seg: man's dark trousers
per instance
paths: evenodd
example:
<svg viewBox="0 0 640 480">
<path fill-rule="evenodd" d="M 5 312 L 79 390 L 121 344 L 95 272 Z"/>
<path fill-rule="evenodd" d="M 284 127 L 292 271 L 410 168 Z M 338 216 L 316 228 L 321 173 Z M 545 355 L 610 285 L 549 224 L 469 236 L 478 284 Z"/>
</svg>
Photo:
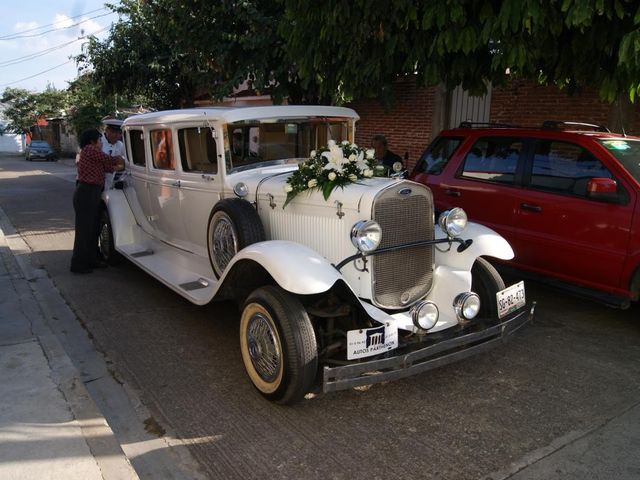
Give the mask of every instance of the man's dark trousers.
<svg viewBox="0 0 640 480">
<path fill-rule="evenodd" d="M 80 182 L 78 182 L 73 198 L 73 202 L 75 213 L 75 236 L 73 252 L 71 263 L 71 270 L 80 272 L 90 270 L 95 266 L 98 246 L 98 240 L 101 200 L 102 185 L 96 185 Z"/>
</svg>

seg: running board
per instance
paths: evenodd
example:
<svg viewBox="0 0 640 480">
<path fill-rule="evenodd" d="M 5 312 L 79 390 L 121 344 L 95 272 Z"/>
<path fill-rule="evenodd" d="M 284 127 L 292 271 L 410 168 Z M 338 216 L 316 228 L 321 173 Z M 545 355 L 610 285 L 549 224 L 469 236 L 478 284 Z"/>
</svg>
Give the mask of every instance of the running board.
<svg viewBox="0 0 640 480">
<path fill-rule="evenodd" d="M 209 303 L 213 298 L 218 288 L 219 282 L 215 277 L 208 260 L 192 253 L 177 249 L 155 239 L 135 225 L 135 235 L 136 243 L 116 246 L 118 252 L 152 276 L 194 304 L 201 305 Z"/>
</svg>

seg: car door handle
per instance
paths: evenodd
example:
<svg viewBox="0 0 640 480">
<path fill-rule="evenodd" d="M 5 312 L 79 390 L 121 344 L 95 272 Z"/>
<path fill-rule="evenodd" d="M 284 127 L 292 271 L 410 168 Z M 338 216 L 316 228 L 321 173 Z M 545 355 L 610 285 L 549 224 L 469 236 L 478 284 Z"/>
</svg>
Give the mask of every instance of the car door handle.
<svg viewBox="0 0 640 480">
<path fill-rule="evenodd" d="M 181 185 L 181 184 L 180 180 L 178 180 L 173 182 L 172 181 L 171 186 L 177 187 L 180 187 Z"/>
<path fill-rule="evenodd" d="M 543 208 L 537 205 L 532 205 L 525 203 L 523 203 L 520 205 L 521 209 L 530 211 L 535 212 L 542 212 Z"/>
<path fill-rule="evenodd" d="M 461 192 L 456 190 L 448 189 L 446 189 L 444 193 L 449 196 L 455 197 L 459 197 L 461 196 Z"/>
</svg>

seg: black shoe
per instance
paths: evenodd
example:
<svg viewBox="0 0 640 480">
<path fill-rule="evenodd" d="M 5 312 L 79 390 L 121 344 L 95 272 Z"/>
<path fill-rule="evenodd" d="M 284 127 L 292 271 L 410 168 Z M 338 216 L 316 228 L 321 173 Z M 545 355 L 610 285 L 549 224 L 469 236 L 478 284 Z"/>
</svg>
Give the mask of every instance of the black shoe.
<svg viewBox="0 0 640 480">
<path fill-rule="evenodd" d="M 70 270 L 73 273 L 79 274 L 83 274 L 92 273 L 92 268 L 87 268 L 71 267 Z"/>
<path fill-rule="evenodd" d="M 108 267 L 108 263 L 106 261 L 102 260 L 98 260 L 93 264 L 93 268 L 106 268 Z"/>
</svg>

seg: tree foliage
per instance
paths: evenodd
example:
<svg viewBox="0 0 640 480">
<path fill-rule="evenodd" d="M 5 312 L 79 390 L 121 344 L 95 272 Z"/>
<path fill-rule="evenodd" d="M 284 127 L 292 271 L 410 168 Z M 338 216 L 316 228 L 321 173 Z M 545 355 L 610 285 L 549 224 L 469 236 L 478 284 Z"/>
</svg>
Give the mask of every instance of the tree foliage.
<svg viewBox="0 0 640 480">
<path fill-rule="evenodd" d="M 77 58 L 83 67 L 92 68 L 103 93 L 110 94 L 126 92 L 143 94 L 150 98 L 155 108 L 190 106 L 197 95 L 207 93 L 216 98 L 227 96 L 247 80 L 255 91 L 267 91 L 278 103 L 285 97 L 293 97 L 296 102 L 303 102 L 307 97 L 315 99 L 312 82 L 307 82 L 305 91 L 298 87 L 299 80 L 287 60 L 286 49 L 278 30 L 282 15 L 282 4 L 269 0 L 255 0 L 211 2 L 207 0 L 189 0 L 178 2 L 171 0 L 148 0 L 144 2 L 133 0 L 123 0 L 116 9 L 122 19 L 113 26 L 108 37 L 103 41 L 92 39 L 83 55 Z"/>
<path fill-rule="evenodd" d="M 6 131 L 14 133 L 23 134 L 29 133 L 32 126 L 36 124 L 39 118 L 59 117 L 64 116 L 68 98 L 66 90 L 58 90 L 49 86 L 42 92 L 31 92 L 27 90 L 18 88 L 6 88 L 0 100 L 5 106 L 4 115 L 8 120 Z"/>
<path fill-rule="evenodd" d="M 216 2 L 205 0 L 124 0 L 114 9 L 122 15 L 104 42 L 93 39 L 79 61 L 84 67 L 92 67 L 103 93 L 141 93 L 150 97 L 157 108 L 189 106 L 197 95 L 208 92 L 217 99 L 228 95 L 247 79 L 251 88 L 271 94 L 276 103 L 287 97 L 292 103 L 319 102 L 342 103 L 356 97 L 390 98 L 397 76 L 415 75 L 420 86 L 444 82 L 449 88 L 461 84 L 473 93 L 484 93 L 487 81 L 499 86 L 514 77 L 531 78 L 572 90 L 586 84 L 598 88 L 603 98 L 612 101 L 623 91 L 633 98 L 640 92 L 640 4 L 635 0 L 465 0 L 376 2 L 368 0 L 339 1 L 291 0 L 228 0 Z"/>
<path fill-rule="evenodd" d="M 291 57 L 295 59 L 300 77 L 319 83 L 320 94 L 330 95 L 339 102 L 355 96 L 373 97 L 388 94 L 398 75 L 416 74 L 421 85 L 432 85 L 443 81 L 450 87 L 460 84 L 473 92 L 483 93 L 486 80 L 498 85 L 506 82 L 508 69 L 511 77 L 532 78 L 572 89 L 582 85 L 598 87 L 603 98 L 612 101 L 622 92 L 630 93 L 632 100 L 640 91 L 640 4 L 635 0 L 470 0 L 370 2 L 366 0 L 340 1 L 285 0 L 285 18 L 281 29 Z"/>
</svg>

